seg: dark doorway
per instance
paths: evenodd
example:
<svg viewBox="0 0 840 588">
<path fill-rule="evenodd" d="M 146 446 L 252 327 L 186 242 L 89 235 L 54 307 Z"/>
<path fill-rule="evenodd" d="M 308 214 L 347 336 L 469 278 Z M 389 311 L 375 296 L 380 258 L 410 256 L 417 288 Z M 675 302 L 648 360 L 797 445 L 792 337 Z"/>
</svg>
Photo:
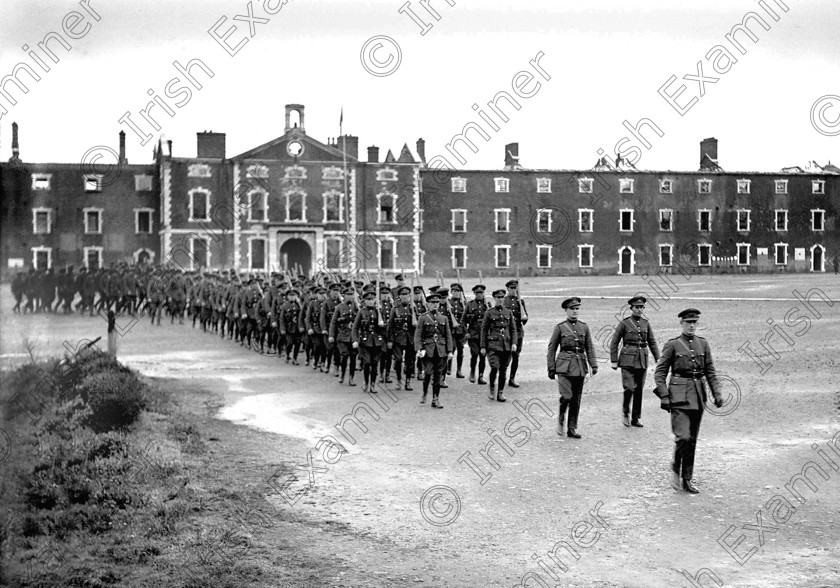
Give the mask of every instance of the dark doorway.
<svg viewBox="0 0 840 588">
<path fill-rule="evenodd" d="M 823 272 L 823 248 L 820 246 L 815 246 L 812 250 L 812 257 L 811 272 Z"/>
<path fill-rule="evenodd" d="M 297 238 L 293 238 L 285 241 L 280 248 L 280 260 L 281 268 L 293 272 L 297 270 L 307 275 L 310 273 L 312 252 L 309 245 L 305 240 Z"/>
<path fill-rule="evenodd" d="M 632 274 L 633 257 L 633 253 L 630 248 L 625 247 L 621 251 L 621 274 Z"/>
</svg>

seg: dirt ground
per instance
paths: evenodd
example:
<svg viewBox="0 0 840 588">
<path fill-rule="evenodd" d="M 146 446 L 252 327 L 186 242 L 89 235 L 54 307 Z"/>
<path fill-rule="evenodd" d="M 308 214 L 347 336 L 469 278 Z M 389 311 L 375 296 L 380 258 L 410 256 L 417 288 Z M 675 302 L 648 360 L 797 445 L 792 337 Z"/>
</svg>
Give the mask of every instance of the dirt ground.
<svg viewBox="0 0 840 588">
<path fill-rule="evenodd" d="M 283 542 L 316 567 L 301 568 L 298 586 L 551 586 L 608 587 L 738 586 L 743 587 L 840 586 L 840 308 L 824 301 L 819 294 L 840 302 L 840 279 L 833 275 L 673 277 L 677 291 L 666 301 L 638 277 L 525 279 L 521 288 L 532 320 L 527 324 L 517 390 L 508 390 L 508 403 L 489 402 L 484 387 L 451 377 L 442 395 L 443 411 L 419 403 L 420 389 L 378 394 L 376 399 L 302 365 L 297 368 L 185 325 L 151 327 L 146 316 L 132 326 L 126 316 L 120 319 L 119 359 L 149 377 L 175 381 L 184 389 L 182 400 L 214 428 L 217 466 L 241 470 L 240 484 L 259 491 L 270 504 L 253 527 L 250 558 L 276 558 L 273 546 Z M 668 464 L 673 443 L 668 416 L 658 408 L 649 371 L 641 429 L 622 426 L 620 375 L 610 368 L 605 344 L 626 299 L 640 290 L 653 297 L 646 310 L 660 344 L 679 333 L 678 312 L 689 305 L 702 311 L 699 334 L 707 338 L 731 399 L 719 415 L 705 414 L 695 463 L 698 496 L 672 491 L 668 481 Z M 556 435 L 557 392 L 545 371 L 546 344 L 553 325 L 561 319 L 560 300 L 572 294 L 583 297 L 581 317 L 595 336 L 601 371 L 585 385 L 578 441 Z M 106 322 L 98 317 L 12 315 L 8 285 L 2 291 L 2 366 L 24 361 L 23 337 L 30 338 L 41 356 L 54 355 L 84 339 L 105 338 Z M 335 426 L 354 412 L 367 431 L 345 422 L 345 437 Z M 778 331 L 769 340 L 776 358 L 759 343 L 776 325 Z M 741 352 L 746 344 L 760 356 L 763 367 Z M 484 474 L 483 481 L 463 460 L 464 452 Z M 480 454 L 488 444 L 495 468 Z M 811 291 L 810 308 L 796 297 Z M 523 408 L 532 402 L 529 419 L 511 401 Z"/>
</svg>

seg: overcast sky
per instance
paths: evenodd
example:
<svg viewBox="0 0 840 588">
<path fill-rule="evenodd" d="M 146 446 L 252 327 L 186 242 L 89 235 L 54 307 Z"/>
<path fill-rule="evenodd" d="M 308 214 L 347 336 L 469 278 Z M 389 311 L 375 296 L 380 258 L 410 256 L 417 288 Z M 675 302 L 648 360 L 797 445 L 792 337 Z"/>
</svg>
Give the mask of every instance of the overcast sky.
<svg viewBox="0 0 840 588">
<path fill-rule="evenodd" d="M 537 76 L 526 89 L 534 92 L 504 123 L 494 118 L 501 130 L 478 142 L 479 153 L 463 151 L 467 169 L 499 169 L 503 164 L 504 144 L 519 141 L 521 163 L 528 168 L 589 168 L 596 162 L 598 148 L 610 153 L 627 132 L 621 122 L 650 118 L 665 132 L 662 139 L 647 131 L 652 147 L 641 151 L 640 169 L 697 170 L 700 139 L 713 136 L 720 140 L 719 157 L 723 169 L 771 171 L 813 160 L 840 164 L 840 137 L 820 135 L 811 124 L 811 106 L 823 95 L 840 95 L 840 45 L 837 41 L 840 6 L 835 0 L 785 0 L 790 12 L 784 13 L 775 0 L 762 0 L 781 17 L 776 23 L 755 0 L 707 0 L 690 4 L 663 0 L 616 1 L 470 0 L 430 0 L 441 19 L 437 21 L 414 0 L 410 7 L 434 26 L 424 35 L 408 15 L 397 12 L 405 0 L 353 1 L 291 0 L 273 17 L 264 12 L 262 0 L 253 0 L 253 15 L 270 21 L 254 24 L 254 36 L 232 57 L 207 32 L 223 15 L 228 17 L 219 34 L 235 24 L 230 45 L 249 35 L 248 22 L 230 20 L 237 14 L 248 14 L 246 0 L 181 0 L 174 2 L 143 0 L 90 0 L 90 8 L 100 16 L 82 39 L 70 39 L 70 53 L 51 43 L 60 60 L 35 83 L 21 73 L 30 90 L 24 95 L 10 83 L 4 87 L 19 102 L 13 106 L 0 97 L 9 112 L 0 119 L 0 159 L 9 159 L 12 120 L 20 124 L 21 157 L 30 162 L 77 162 L 92 145 L 117 145 L 118 119 L 128 110 L 138 122 L 150 88 L 163 96 L 165 85 L 178 74 L 171 62 L 200 58 L 214 73 L 172 117 L 154 109 L 166 138 L 173 140 L 175 156 L 195 156 L 195 133 L 206 129 L 227 133 L 227 155 L 235 155 L 283 134 L 285 103 L 305 104 L 307 134 L 324 142 L 338 134 L 340 108 L 344 109 L 344 132 L 360 136 L 360 157 L 365 158 L 367 145 L 378 145 L 383 154 L 425 138 L 427 156 L 448 155 L 445 146 L 469 121 L 481 121 L 470 106 L 487 104 L 499 90 L 511 91 L 512 78 L 521 70 L 537 73 L 528 63 L 540 52 L 545 53 L 540 63 L 551 80 Z M 60 0 L 4 0 L 0 32 L 0 77 L 10 74 L 18 62 L 34 63 L 20 47 L 34 48 L 49 32 L 60 32 L 63 18 L 73 10 L 88 14 L 78 3 Z M 756 44 L 741 36 L 745 51 L 726 74 L 716 74 L 705 56 L 718 43 L 734 50 L 724 37 L 750 11 L 758 11 L 771 27 L 769 31 L 754 27 L 761 40 Z M 367 39 L 384 34 L 400 44 L 403 61 L 391 75 L 376 78 L 364 69 L 359 54 Z M 699 101 L 681 117 L 656 91 L 673 75 L 678 77 L 670 92 L 685 84 L 681 105 L 698 95 Z M 126 149 L 131 163 L 150 162 L 152 145 L 129 133 Z M 682 76 L 697 73 L 697 62 L 719 82 L 705 84 L 705 96 L 699 97 L 699 84 Z M 831 121 L 840 117 L 840 106 L 824 113 Z M 382 61 L 389 53 L 384 47 L 376 55 Z"/>
</svg>

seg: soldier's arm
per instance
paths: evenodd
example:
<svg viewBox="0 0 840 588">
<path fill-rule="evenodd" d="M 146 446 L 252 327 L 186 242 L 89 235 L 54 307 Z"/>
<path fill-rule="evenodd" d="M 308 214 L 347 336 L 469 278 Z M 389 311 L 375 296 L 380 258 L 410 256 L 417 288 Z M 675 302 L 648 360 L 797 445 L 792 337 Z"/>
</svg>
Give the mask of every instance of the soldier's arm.
<svg viewBox="0 0 840 588">
<path fill-rule="evenodd" d="M 548 344 L 546 360 L 547 360 L 547 367 L 548 371 L 554 371 L 555 367 L 557 348 L 560 342 L 561 330 L 559 322 L 554 328 Z"/>
<path fill-rule="evenodd" d="M 584 347 L 586 351 L 588 362 L 591 368 L 598 369 L 597 360 L 591 335 L 587 325 L 584 335 Z"/>
<path fill-rule="evenodd" d="M 658 361 L 660 356 L 660 352 L 651 326 L 648 322 L 648 345 L 650 349 L 655 361 Z"/>
<path fill-rule="evenodd" d="M 422 350 L 421 342 L 422 344 L 422 334 L 423 326 L 425 319 L 425 314 L 418 319 L 417 326 L 414 333 L 414 347 L 417 352 Z"/>
<path fill-rule="evenodd" d="M 464 309 L 462 313 L 459 321 L 464 330 L 468 332 L 470 325 L 470 321 L 471 315 L 468 311 L 469 303 L 464 305 Z"/>
<path fill-rule="evenodd" d="M 716 401 L 722 398 L 720 391 L 720 386 L 717 377 L 711 353 L 710 347 L 707 341 L 703 340 L 705 351 L 704 349 L 705 357 L 705 365 L 704 369 L 705 375 L 713 396 Z"/>
<path fill-rule="evenodd" d="M 514 315 L 511 310 L 510 319 L 511 341 L 515 345 L 520 335 L 519 331 L 517 327 L 517 322 Z M 522 350 L 517 349 L 518 352 Z"/>
<path fill-rule="evenodd" d="M 329 328 L 330 326 L 328 322 L 331 320 L 331 317 L 327 317 L 327 310 L 328 308 L 326 299 L 322 304 L 320 313 L 319 320 L 321 331 L 329 336 Z"/>
<path fill-rule="evenodd" d="M 337 335 L 337 327 L 338 307 L 336 307 L 333 312 L 331 320 L 330 319 L 329 336 L 330 338 L 335 339 Z"/>
<path fill-rule="evenodd" d="M 481 330 L 480 343 L 480 349 L 486 349 L 488 330 L 489 326 L 489 322 L 488 318 L 491 310 L 485 312 Z"/>
<path fill-rule="evenodd" d="M 656 387 L 656 393 L 658 397 L 663 398 L 667 397 L 669 393 L 667 388 L 666 381 L 668 373 L 674 358 L 674 347 L 673 342 L 669 341 L 665 343 L 662 354 L 655 369 L 654 376 Z"/>
<path fill-rule="evenodd" d="M 393 340 L 394 334 L 396 311 L 397 307 L 395 306 L 391 308 L 389 315 L 387 319 L 386 328 L 386 333 L 389 339 Z"/>
<path fill-rule="evenodd" d="M 446 348 L 447 354 L 452 353 L 455 347 L 449 320 L 446 323 Z"/>
<path fill-rule="evenodd" d="M 625 331 L 625 325 L 624 321 L 620 321 L 615 330 L 610 342 L 610 361 L 614 364 L 618 362 L 618 346 L 624 335 Z"/>
</svg>

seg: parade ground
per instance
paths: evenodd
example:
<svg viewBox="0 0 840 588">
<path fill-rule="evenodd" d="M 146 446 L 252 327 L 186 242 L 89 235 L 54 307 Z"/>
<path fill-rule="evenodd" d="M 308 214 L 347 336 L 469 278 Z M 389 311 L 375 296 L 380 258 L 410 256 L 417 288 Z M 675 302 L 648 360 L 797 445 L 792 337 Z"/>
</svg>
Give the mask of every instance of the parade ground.
<svg viewBox="0 0 840 588">
<path fill-rule="evenodd" d="M 249 537 L 229 566 L 272 571 L 274 579 L 243 577 L 240 586 L 597 587 L 825 587 L 840 586 L 840 277 L 834 274 L 671 277 L 669 284 L 657 277 L 654 286 L 640 276 L 522 279 L 520 289 L 529 313 L 516 388 L 506 390 L 507 403 L 489 401 L 486 388 L 451 375 L 441 395 L 443 411 L 420 404 L 421 382 L 410 393 L 390 385 L 374 396 L 362 393 L 360 372 L 354 389 L 305 365 L 293 366 L 274 355 L 262 355 L 187 324 L 151 326 L 148 317 L 118 317 L 118 359 L 170 391 L 195 419 L 208 448 L 189 478 L 202 502 L 194 508 L 208 514 L 199 533 L 209 536 L 228 525 Z M 708 339 L 727 404 L 703 416 L 695 468 L 698 496 L 674 491 L 669 484 L 669 462 L 673 446 L 669 417 L 653 394 L 653 368 L 649 368 L 640 428 L 622 426 L 620 373 L 609 368 L 608 339 L 632 295 L 648 296 L 646 312 L 660 346 L 681 332 L 677 313 L 690 306 L 702 311 L 697 334 Z M 547 377 L 546 348 L 553 326 L 566 317 L 559 303 L 571 295 L 582 297 L 580 319 L 590 325 L 600 370 L 585 383 L 578 430 L 582 440 L 556 435 L 557 388 Z M 101 335 L 100 348 L 106 349 L 106 321 L 98 316 L 13 314 L 8 284 L 2 286 L 2 368 L 28 362 L 25 340 L 41 358 L 59 355 Z M 198 565 L 193 554 L 173 549 L 160 556 L 173 567 Z M 163 574 L 161 569 L 139 573 L 131 587 Z M 485 279 L 489 289 L 503 286 L 505 279 Z M 463 279 L 468 300 L 474 279 Z M 470 372 L 467 348 L 463 372 Z M 181 579 L 163 585 L 190 585 Z"/>
</svg>

